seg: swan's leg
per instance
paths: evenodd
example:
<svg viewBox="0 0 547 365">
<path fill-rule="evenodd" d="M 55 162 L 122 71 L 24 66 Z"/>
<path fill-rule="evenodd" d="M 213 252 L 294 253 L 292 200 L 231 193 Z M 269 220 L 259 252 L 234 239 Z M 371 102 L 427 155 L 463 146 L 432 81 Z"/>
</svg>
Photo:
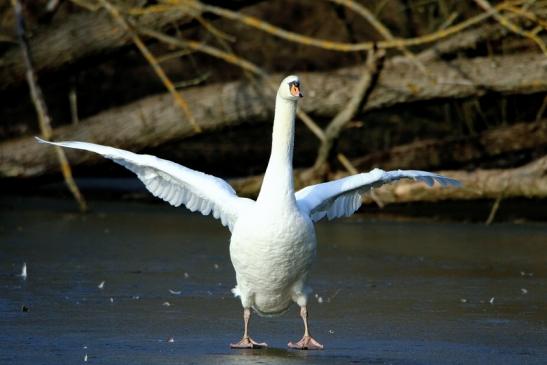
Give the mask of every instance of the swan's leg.
<svg viewBox="0 0 547 365">
<path fill-rule="evenodd" d="M 262 348 L 267 347 L 267 343 L 260 343 L 256 342 L 249 336 L 248 332 L 248 328 L 249 322 L 251 315 L 251 308 L 244 308 L 244 331 L 243 338 L 237 343 L 229 345 L 232 348 Z"/>
<path fill-rule="evenodd" d="M 308 350 L 323 349 L 323 345 L 316 341 L 310 334 L 308 326 L 308 319 L 307 321 L 308 316 L 306 304 L 300 307 L 300 315 L 303 320 L 304 324 L 304 334 L 301 340 L 296 343 L 291 342 L 287 343 L 289 348 L 304 350 Z"/>
</svg>

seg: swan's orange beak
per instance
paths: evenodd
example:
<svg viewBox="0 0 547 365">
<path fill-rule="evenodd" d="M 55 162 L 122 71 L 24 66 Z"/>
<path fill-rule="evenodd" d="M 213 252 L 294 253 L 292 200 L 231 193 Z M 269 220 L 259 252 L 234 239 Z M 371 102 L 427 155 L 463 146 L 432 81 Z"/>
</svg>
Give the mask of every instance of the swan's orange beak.
<svg viewBox="0 0 547 365">
<path fill-rule="evenodd" d="M 299 87 L 294 84 L 292 84 L 290 88 L 290 92 L 292 96 L 304 97 L 300 90 Z"/>
</svg>

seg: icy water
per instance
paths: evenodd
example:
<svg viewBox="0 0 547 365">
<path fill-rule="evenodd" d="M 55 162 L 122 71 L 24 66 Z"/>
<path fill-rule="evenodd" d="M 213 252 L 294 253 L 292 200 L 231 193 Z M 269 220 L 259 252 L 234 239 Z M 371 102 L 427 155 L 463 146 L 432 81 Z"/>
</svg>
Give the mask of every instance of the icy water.
<svg viewBox="0 0 547 365">
<path fill-rule="evenodd" d="M 74 214 L 72 201 L 32 198 L 1 198 L 0 203 L 0 364 L 409 364 L 547 364 L 547 225 L 500 224 L 489 227 L 474 224 L 370 221 L 358 217 L 318 225 L 319 256 L 310 279 L 314 292 L 310 309 L 312 334 L 325 345 L 325 350 L 312 352 L 286 350 L 287 342 L 302 337 L 302 325 L 295 306 L 281 318 L 252 318 L 251 334 L 256 340 L 269 342 L 270 350 L 230 350 L 228 344 L 239 339 L 242 333 L 241 307 L 230 292 L 235 280 L 228 253 L 228 232 L 216 221 L 166 206 L 123 202 L 92 202 L 93 211 L 85 215 Z M 24 280 L 19 276 L 24 261 L 28 266 L 28 278 Z"/>
</svg>

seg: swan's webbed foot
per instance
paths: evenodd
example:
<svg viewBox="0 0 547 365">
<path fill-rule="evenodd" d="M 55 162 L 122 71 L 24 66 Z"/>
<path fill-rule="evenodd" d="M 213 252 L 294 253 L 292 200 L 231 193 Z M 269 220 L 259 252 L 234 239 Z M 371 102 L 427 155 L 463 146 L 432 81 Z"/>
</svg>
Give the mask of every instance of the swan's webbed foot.
<svg viewBox="0 0 547 365">
<path fill-rule="evenodd" d="M 288 343 L 288 347 L 292 349 L 307 350 L 321 350 L 324 348 L 323 345 L 316 341 L 310 334 L 308 327 L 308 314 L 306 305 L 302 305 L 300 310 L 300 314 L 304 324 L 304 334 L 301 340 L 296 343 L 290 342 Z"/>
<path fill-rule="evenodd" d="M 312 337 L 308 335 L 309 336 L 305 335 L 304 336 L 301 340 L 296 343 L 290 342 L 288 343 L 288 347 L 292 349 L 307 350 L 321 350 L 323 349 L 323 345 L 318 342 Z"/>
<path fill-rule="evenodd" d="M 268 346 L 265 342 L 259 343 L 253 340 L 248 334 L 248 328 L 251 315 L 251 311 L 250 308 L 244 308 L 244 331 L 243 338 L 239 342 L 234 344 L 230 344 L 230 347 L 234 349 L 257 349 L 264 348 Z"/>
<path fill-rule="evenodd" d="M 259 349 L 263 348 L 268 347 L 267 343 L 261 342 L 263 343 L 259 343 L 255 341 L 251 338 L 247 336 L 248 337 L 243 337 L 239 342 L 234 344 L 230 344 L 230 347 L 234 349 Z"/>
</svg>

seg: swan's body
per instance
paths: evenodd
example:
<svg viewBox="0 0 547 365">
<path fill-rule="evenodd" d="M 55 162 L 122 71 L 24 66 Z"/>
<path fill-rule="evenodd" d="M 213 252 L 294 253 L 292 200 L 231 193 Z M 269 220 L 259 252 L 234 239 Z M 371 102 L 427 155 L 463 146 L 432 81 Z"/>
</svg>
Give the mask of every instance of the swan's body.
<svg viewBox="0 0 547 365">
<path fill-rule="evenodd" d="M 287 310 L 292 300 L 301 305 L 305 305 L 307 290 L 305 281 L 316 251 L 316 242 L 313 224 L 310 219 L 301 212 L 296 205 L 282 209 L 269 211 L 266 206 L 257 205 L 239 219 L 233 231 L 230 247 L 231 259 L 236 272 L 237 285 L 233 292 L 241 297 L 243 307 L 247 308 L 251 307 L 261 315 L 273 315 L 280 314 Z"/>
<path fill-rule="evenodd" d="M 206 215 L 211 213 L 231 230 L 230 256 L 236 272 L 237 285 L 233 291 L 241 300 L 244 310 L 245 330 L 243 339 L 232 347 L 260 347 L 266 344 L 254 342 L 248 335 L 248 323 L 250 316 L 250 308 L 263 315 L 276 315 L 285 312 L 293 301 L 301 307 L 301 315 L 304 321 L 305 331 L 302 341 L 288 346 L 303 349 L 323 347 L 309 335 L 307 323 L 307 296 L 309 289 L 306 284 L 307 276 L 316 252 L 316 237 L 313 223 L 325 217 L 329 219 L 351 215 L 361 206 L 361 195 L 374 187 L 403 178 L 410 178 L 423 181 L 430 185 L 437 181 L 444 185 L 458 186 L 458 181 L 443 176 L 423 171 L 401 170 L 386 172 L 379 169 L 326 183 L 309 186 L 295 193 L 294 189 L 292 165 L 294 138 L 294 124 L 297 100 L 301 97 L 299 79 L 292 75 L 283 80 L 277 93 L 271 155 L 257 201 L 238 197 L 233 189 L 223 180 L 150 155 L 141 155 L 110 147 L 84 142 L 40 142 L 95 152 L 113 160 L 135 173 L 151 193 L 175 206 L 183 204 L 189 209 Z"/>
</svg>

